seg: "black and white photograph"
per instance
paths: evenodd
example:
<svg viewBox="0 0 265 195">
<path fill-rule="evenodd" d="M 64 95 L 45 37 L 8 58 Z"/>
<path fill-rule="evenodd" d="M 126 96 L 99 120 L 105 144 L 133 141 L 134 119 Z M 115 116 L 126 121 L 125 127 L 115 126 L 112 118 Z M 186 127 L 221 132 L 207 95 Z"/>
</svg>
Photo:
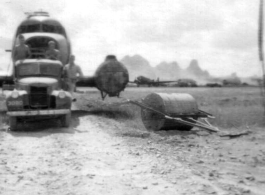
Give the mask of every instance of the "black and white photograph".
<svg viewBox="0 0 265 195">
<path fill-rule="evenodd" d="M 265 69 L 264 46 L 265 4 L 264 0 L 94 0 L 84 0 L 0 0 L 0 195 L 265 195 Z"/>
</svg>

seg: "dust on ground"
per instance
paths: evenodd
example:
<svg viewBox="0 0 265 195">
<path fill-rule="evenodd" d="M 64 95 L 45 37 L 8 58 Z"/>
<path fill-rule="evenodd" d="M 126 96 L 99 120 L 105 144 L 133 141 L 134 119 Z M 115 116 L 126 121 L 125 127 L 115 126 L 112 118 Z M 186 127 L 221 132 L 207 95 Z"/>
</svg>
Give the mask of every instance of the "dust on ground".
<svg viewBox="0 0 265 195">
<path fill-rule="evenodd" d="M 27 124 L 23 124 L 17 132 L 7 131 L 7 123 L 1 124 L 0 133 L 0 194 L 7 195 L 22 194 L 61 194 L 67 195 L 104 194 L 126 194 L 130 195 L 139 194 L 203 194 L 233 195 L 250 194 L 263 195 L 265 190 L 265 149 L 264 144 L 265 132 L 259 128 L 248 129 L 253 133 L 232 139 L 220 136 L 195 129 L 189 132 L 171 131 L 149 132 L 126 127 L 126 124 L 85 110 L 77 110 L 73 112 L 71 128 L 61 128 L 59 123 L 53 120 Z M 3 111 L 0 117 L 4 117 Z"/>
</svg>

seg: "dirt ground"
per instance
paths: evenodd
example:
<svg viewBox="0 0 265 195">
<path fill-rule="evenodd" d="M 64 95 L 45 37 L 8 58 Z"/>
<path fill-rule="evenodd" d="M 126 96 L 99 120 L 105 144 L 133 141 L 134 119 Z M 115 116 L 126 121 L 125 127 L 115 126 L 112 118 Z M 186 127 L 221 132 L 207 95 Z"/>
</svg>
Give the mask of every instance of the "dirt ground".
<svg viewBox="0 0 265 195">
<path fill-rule="evenodd" d="M 72 114 L 71 128 L 61 128 L 57 121 L 47 121 L 24 124 L 18 132 L 8 131 L 7 123 L 3 122 L 0 128 L 0 195 L 26 195 L 30 194 L 55 195 L 118 194 L 124 195 L 153 194 L 179 194 L 183 195 L 198 194 L 238 195 L 245 194 L 265 195 L 265 131 L 260 128 L 247 129 L 252 133 L 234 138 L 224 137 L 194 128 L 191 132 L 170 131 L 149 132 L 126 127 L 124 123 L 108 118 L 92 114 L 88 111 L 74 110 Z M 5 117 L 2 111 L 0 117 Z"/>
</svg>

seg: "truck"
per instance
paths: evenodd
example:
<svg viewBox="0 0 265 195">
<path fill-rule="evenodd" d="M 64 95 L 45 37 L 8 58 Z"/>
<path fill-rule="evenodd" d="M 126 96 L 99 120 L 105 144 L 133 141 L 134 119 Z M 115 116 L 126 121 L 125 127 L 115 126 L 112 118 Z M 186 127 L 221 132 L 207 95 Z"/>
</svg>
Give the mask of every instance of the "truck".
<svg viewBox="0 0 265 195">
<path fill-rule="evenodd" d="M 16 31 L 13 41 L 11 59 L 13 88 L 6 90 L 3 88 L 6 98 L 7 114 L 9 118 L 9 125 L 11 130 L 16 130 L 20 121 L 51 118 L 60 120 L 62 126 L 67 127 L 70 125 L 71 117 L 71 110 L 72 98 L 70 93 L 66 90 L 63 78 L 63 68 L 69 61 L 69 57 L 71 53 L 71 45 L 69 39 L 63 26 L 60 22 L 50 17 L 48 13 L 43 11 L 39 12 L 27 13 L 26 19 L 21 22 Z M 30 48 L 31 54 L 26 59 L 16 60 L 14 52 L 15 47 L 18 43 L 18 37 L 22 35 L 25 39 L 25 43 Z M 48 44 L 52 40 L 56 45 L 56 49 L 60 51 L 61 56 L 59 60 L 49 59 L 45 58 L 45 53 L 48 48 Z"/>
</svg>

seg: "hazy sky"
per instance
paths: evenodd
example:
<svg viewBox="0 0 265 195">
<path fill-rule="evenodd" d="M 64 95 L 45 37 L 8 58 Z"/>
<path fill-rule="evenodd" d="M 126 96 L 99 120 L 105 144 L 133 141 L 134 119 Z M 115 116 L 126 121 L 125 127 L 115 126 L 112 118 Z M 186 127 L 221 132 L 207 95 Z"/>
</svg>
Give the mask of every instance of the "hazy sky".
<svg viewBox="0 0 265 195">
<path fill-rule="evenodd" d="M 73 52 L 76 56 L 76 62 L 82 67 L 85 74 L 92 74 L 95 69 L 103 60 L 107 54 L 114 54 L 120 59 L 126 55 L 140 54 L 148 60 L 153 67 L 162 61 L 177 61 L 182 68 L 187 67 L 192 59 L 197 59 L 202 68 L 217 76 L 230 74 L 234 71 L 240 76 L 262 75 L 258 57 L 257 44 L 258 12 L 259 0 L 253 0 L 140 0 L 44 0 L 0 0 L 0 29 L 0 57 L 1 63 L 0 68 L 5 69 L 11 55 L 3 51 L 11 46 L 11 41 L 17 26 L 25 17 L 24 12 L 35 11 L 41 9 L 49 12 L 51 16 L 60 20 L 64 25 L 71 40 Z"/>
</svg>

